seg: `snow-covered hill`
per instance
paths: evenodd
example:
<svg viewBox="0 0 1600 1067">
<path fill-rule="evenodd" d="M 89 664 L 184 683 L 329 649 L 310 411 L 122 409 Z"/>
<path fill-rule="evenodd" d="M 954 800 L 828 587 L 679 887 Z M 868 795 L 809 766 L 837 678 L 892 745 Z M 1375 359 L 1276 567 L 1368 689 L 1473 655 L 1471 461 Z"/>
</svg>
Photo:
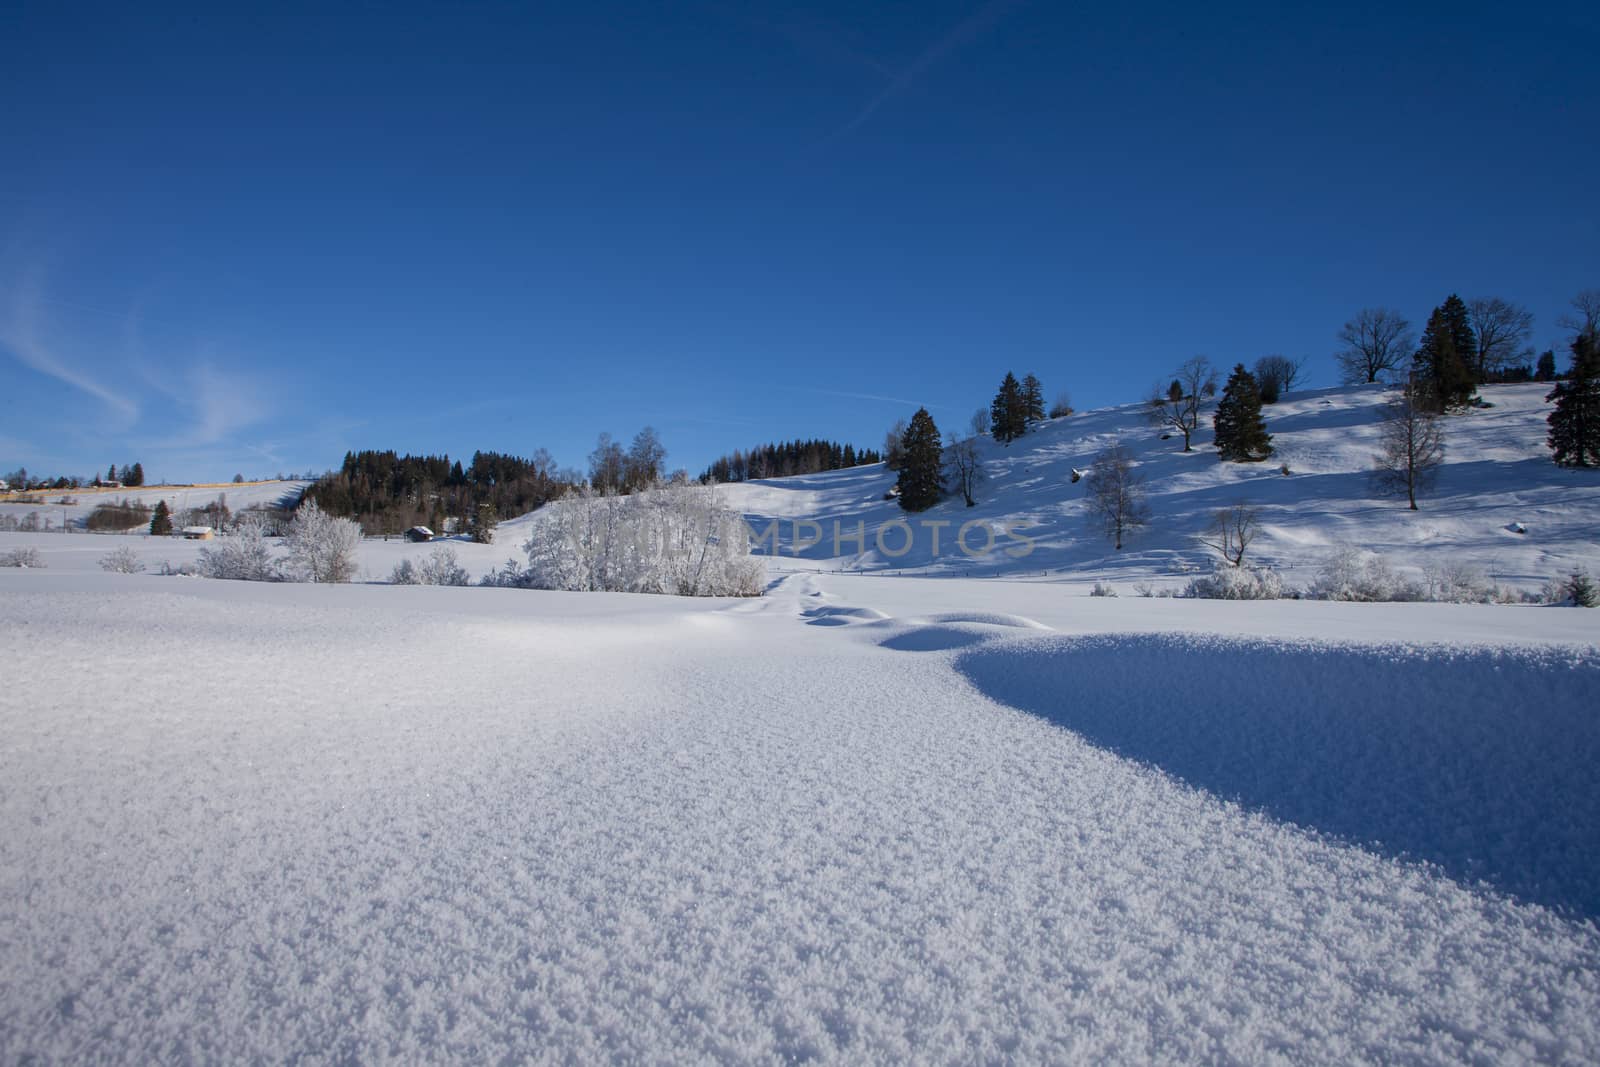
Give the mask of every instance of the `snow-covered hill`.
<svg viewBox="0 0 1600 1067">
<path fill-rule="evenodd" d="M 906 515 L 886 494 L 897 476 L 880 465 L 723 487 L 727 498 L 762 534 L 776 517 L 784 566 L 946 576 L 997 576 L 1071 581 L 1181 585 L 1188 574 L 1209 568 L 1216 554 L 1198 541 L 1217 510 L 1242 501 L 1258 510 L 1263 529 L 1249 559 L 1276 567 L 1291 583 L 1304 585 L 1342 544 L 1376 551 L 1414 575 L 1438 566 L 1467 566 L 1506 586 L 1530 589 L 1577 566 L 1600 566 L 1600 472 L 1563 470 L 1552 463 L 1545 445 L 1547 384 L 1484 386 L 1481 394 L 1493 406 L 1446 419 L 1447 458 L 1436 488 L 1412 513 L 1402 500 L 1377 494 L 1369 478 L 1388 393 L 1378 385 L 1300 392 L 1264 410 L 1277 454 L 1262 464 L 1221 463 L 1211 443 L 1209 404 L 1190 454 L 1146 420 L 1144 404 L 1131 404 L 1048 421 L 1008 447 L 985 438 L 979 442 L 986 478 L 971 509 L 956 495 L 921 515 Z M 1145 482 L 1154 520 L 1119 552 L 1086 520 L 1086 482 L 1072 483 L 1071 471 L 1087 469 L 1100 451 L 1117 442 L 1129 449 Z M 994 550 L 969 556 L 954 545 L 960 526 L 973 520 L 996 531 Z M 972 549 L 983 549 L 988 535 L 974 526 L 965 540 Z M 885 526 L 903 520 L 912 526 L 909 550 L 905 530 Z M 865 546 L 854 543 L 858 523 L 864 524 Z"/>
<path fill-rule="evenodd" d="M 9 516 L 20 521 L 30 513 L 37 513 L 41 524 L 48 523 L 51 529 L 59 531 L 64 524 L 81 531 L 87 518 L 98 505 L 127 501 L 153 508 L 158 501 L 165 501 L 174 513 L 203 508 L 220 500 L 233 512 L 250 508 L 286 506 L 296 503 L 310 482 L 269 480 L 257 482 L 192 485 L 151 486 L 136 488 L 87 488 L 0 494 L 0 516 Z"/>
</svg>

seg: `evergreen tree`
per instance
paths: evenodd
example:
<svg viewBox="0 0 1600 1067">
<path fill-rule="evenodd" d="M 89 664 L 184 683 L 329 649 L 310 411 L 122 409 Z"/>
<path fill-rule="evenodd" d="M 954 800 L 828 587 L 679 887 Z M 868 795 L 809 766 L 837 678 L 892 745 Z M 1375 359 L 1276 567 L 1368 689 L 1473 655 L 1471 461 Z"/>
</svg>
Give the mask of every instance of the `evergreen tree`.
<svg viewBox="0 0 1600 1067">
<path fill-rule="evenodd" d="M 938 503 L 943 493 L 942 477 L 943 449 L 940 434 L 934 421 L 925 408 L 919 408 L 907 428 L 902 443 L 902 458 L 898 480 L 899 502 L 904 511 L 921 512 Z"/>
<path fill-rule="evenodd" d="M 1007 444 L 1026 433 L 1027 412 L 1027 401 L 1023 388 L 1012 373 L 1008 371 L 991 405 L 991 433 L 996 441 Z"/>
<path fill-rule="evenodd" d="M 1254 376 L 1241 363 L 1236 365 L 1225 386 L 1214 417 L 1215 444 L 1223 461 L 1250 462 L 1263 460 L 1272 454 L 1271 435 L 1267 433 L 1261 412 L 1262 401 L 1258 384 Z"/>
<path fill-rule="evenodd" d="M 135 462 L 131 467 L 124 470 L 124 481 L 127 486 L 132 487 L 139 487 L 144 485 L 144 474 L 142 466 L 139 462 Z"/>
<path fill-rule="evenodd" d="M 106 481 L 113 482 L 118 481 L 118 474 L 116 464 L 109 465 Z"/>
<path fill-rule="evenodd" d="M 1553 350 L 1547 350 L 1538 357 L 1534 380 L 1542 382 L 1549 382 L 1556 380 L 1556 369 L 1555 356 Z"/>
<path fill-rule="evenodd" d="M 1556 403 L 1547 420 L 1549 427 L 1548 441 L 1555 462 L 1563 467 L 1600 467 L 1600 333 L 1584 332 L 1572 341 L 1573 361 L 1566 381 L 1559 382 L 1545 400 Z"/>
<path fill-rule="evenodd" d="M 1042 385 L 1035 375 L 1028 373 L 1022 381 L 1023 400 L 1026 422 L 1035 422 L 1042 421 L 1046 414 L 1042 390 Z"/>
<path fill-rule="evenodd" d="M 1474 380 L 1470 366 L 1478 347 L 1466 305 L 1459 297 L 1453 294 L 1431 314 L 1414 358 L 1415 377 L 1428 403 L 1437 411 L 1463 409 L 1472 400 Z"/>
<path fill-rule="evenodd" d="M 472 541 L 479 544 L 489 544 L 493 542 L 496 528 L 499 520 L 493 505 L 485 503 L 479 505 L 470 522 L 469 533 Z"/>
<path fill-rule="evenodd" d="M 174 530 L 169 507 L 165 501 L 161 499 L 155 506 L 149 529 L 150 536 L 170 536 Z"/>
</svg>

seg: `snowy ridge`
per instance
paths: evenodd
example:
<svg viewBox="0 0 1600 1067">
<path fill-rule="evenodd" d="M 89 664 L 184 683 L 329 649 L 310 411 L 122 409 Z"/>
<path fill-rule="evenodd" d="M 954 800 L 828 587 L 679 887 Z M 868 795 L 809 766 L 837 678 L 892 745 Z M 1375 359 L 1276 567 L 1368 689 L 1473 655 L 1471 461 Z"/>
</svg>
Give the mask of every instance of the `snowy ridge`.
<svg viewBox="0 0 1600 1067">
<path fill-rule="evenodd" d="M 1308 585 L 1325 559 L 1342 543 L 1379 551 L 1417 579 L 1428 566 L 1466 565 L 1509 587 L 1532 589 L 1576 566 L 1600 569 L 1600 474 L 1556 468 L 1545 445 L 1548 384 L 1482 386 L 1482 394 L 1493 406 L 1446 419 L 1447 457 L 1436 488 L 1413 514 L 1398 500 L 1374 495 L 1368 474 L 1377 450 L 1384 389 L 1373 385 L 1300 392 L 1264 409 L 1277 454 L 1263 464 L 1220 463 L 1211 444 L 1209 404 L 1189 455 L 1146 421 L 1141 403 L 1048 420 L 1008 447 L 983 438 L 980 445 L 986 478 L 971 509 L 958 496 L 912 517 L 884 497 L 896 475 L 879 466 L 722 487 L 729 502 L 745 512 L 759 535 L 777 518 L 784 566 L 949 576 L 993 576 L 1120 584 L 1124 596 L 1139 582 L 1181 588 L 1186 574 L 1209 569 L 1216 554 L 1198 542 L 1216 510 L 1242 501 L 1257 509 L 1264 529 L 1249 558 L 1278 568 L 1295 585 Z M 1085 521 L 1084 482 L 1072 483 L 1072 471 L 1087 469 L 1099 451 L 1118 441 L 1131 451 L 1147 484 L 1154 520 L 1119 553 Z M 996 549 L 973 558 L 951 548 L 960 525 L 975 520 L 995 530 Z M 903 535 L 885 528 L 896 520 L 945 522 L 938 556 L 923 528 L 902 556 Z M 1021 548 L 1008 529 L 1030 537 L 1033 550 L 1020 557 L 1007 551 Z M 800 527 L 798 560 L 795 520 L 816 520 L 821 528 Z M 967 544 L 981 549 L 987 536 L 974 528 Z M 858 523 L 865 525 L 865 549 L 852 542 Z"/>
</svg>

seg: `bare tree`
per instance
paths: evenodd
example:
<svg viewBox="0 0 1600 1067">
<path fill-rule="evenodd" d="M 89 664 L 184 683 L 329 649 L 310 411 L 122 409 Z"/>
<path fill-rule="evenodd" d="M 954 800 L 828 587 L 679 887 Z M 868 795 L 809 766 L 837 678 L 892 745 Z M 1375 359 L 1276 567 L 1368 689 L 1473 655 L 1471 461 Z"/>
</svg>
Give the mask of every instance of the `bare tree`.
<svg viewBox="0 0 1600 1067">
<path fill-rule="evenodd" d="M 624 460 L 624 477 L 625 491 L 636 491 L 650 486 L 661 480 L 664 470 L 664 462 L 667 452 L 654 428 L 647 425 L 637 433 L 630 446 Z"/>
<path fill-rule="evenodd" d="M 983 471 L 979 456 L 977 437 L 969 435 L 957 435 L 945 449 L 945 464 L 949 481 L 959 489 L 968 508 L 976 505 L 975 493 L 976 487 L 983 479 Z"/>
<path fill-rule="evenodd" d="M 1149 402 L 1151 420 L 1158 425 L 1175 429 L 1183 435 L 1184 452 L 1192 452 L 1191 437 L 1199 422 L 1199 410 L 1203 399 L 1214 395 L 1217 387 L 1216 373 L 1205 356 L 1196 356 L 1186 361 L 1179 368 L 1174 379 L 1166 389 L 1154 388 Z"/>
<path fill-rule="evenodd" d="M 904 438 L 908 428 L 908 421 L 903 418 L 896 421 L 886 433 L 883 449 L 885 467 L 892 471 L 898 471 L 904 456 Z"/>
<path fill-rule="evenodd" d="M 609 432 L 603 432 L 598 436 L 596 448 L 589 455 L 589 482 L 597 489 L 603 491 L 620 491 L 624 485 L 626 472 L 626 457 L 621 445 L 614 440 Z"/>
<path fill-rule="evenodd" d="M 991 427 L 991 414 L 988 407 L 981 407 L 974 412 L 969 424 L 971 433 L 976 436 L 981 436 L 989 434 Z"/>
<path fill-rule="evenodd" d="M 1057 418 L 1071 416 L 1074 412 L 1069 391 L 1062 390 L 1058 393 L 1048 412 L 1049 418 Z"/>
<path fill-rule="evenodd" d="M 1374 460 L 1373 481 L 1380 491 L 1396 495 L 1406 494 L 1411 510 L 1418 510 L 1417 496 L 1433 487 L 1445 453 L 1442 427 L 1439 416 L 1415 382 L 1408 382 L 1401 390 L 1397 399 L 1388 406 L 1381 430 L 1381 450 Z"/>
<path fill-rule="evenodd" d="M 1302 377 L 1305 364 L 1280 354 L 1273 354 L 1260 358 L 1252 369 L 1264 403 L 1276 403 L 1281 396 L 1292 390 Z"/>
<path fill-rule="evenodd" d="M 1570 302 L 1574 311 L 1563 315 L 1558 321 L 1559 326 L 1572 330 L 1575 335 L 1592 334 L 1600 334 L 1600 289 L 1589 289 L 1581 292 Z"/>
<path fill-rule="evenodd" d="M 1121 550 L 1126 535 L 1146 525 L 1150 518 L 1150 511 L 1145 501 L 1143 479 L 1135 470 L 1130 454 L 1119 443 L 1099 454 L 1093 462 L 1087 480 L 1087 496 L 1090 520 L 1101 527 L 1107 537 L 1113 541 L 1115 550 Z"/>
<path fill-rule="evenodd" d="M 1256 511 L 1241 502 L 1217 511 L 1206 534 L 1201 536 L 1202 543 L 1218 551 L 1229 564 L 1235 567 L 1241 566 L 1247 549 L 1261 531 Z"/>
<path fill-rule="evenodd" d="M 1532 356 L 1532 349 L 1525 344 L 1533 328 L 1533 314 L 1527 310 L 1497 297 L 1472 299 L 1468 305 L 1469 321 L 1477 337 L 1478 345 L 1472 370 L 1479 382 L 1483 382 Z"/>
<path fill-rule="evenodd" d="M 1368 308 L 1362 310 L 1344 325 L 1337 336 L 1344 346 L 1335 356 L 1341 370 L 1341 379 L 1345 384 L 1373 383 L 1405 367 L 1415 347 L 1413 334 L 1409 323 L 1399 312 L 1386 308 Z"/>
</svg>

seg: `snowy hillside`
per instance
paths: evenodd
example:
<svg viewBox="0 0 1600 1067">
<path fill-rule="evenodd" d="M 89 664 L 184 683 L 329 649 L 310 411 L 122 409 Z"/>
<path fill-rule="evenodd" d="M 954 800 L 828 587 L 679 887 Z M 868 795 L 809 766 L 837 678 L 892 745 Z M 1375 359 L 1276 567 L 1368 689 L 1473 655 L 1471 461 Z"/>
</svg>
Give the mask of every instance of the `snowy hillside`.
<svg viewBox="0 0 1600 1067">
<path fill-rule="evenodd" d="M 1305 585 L 1341 543 L 1377 551 L 1418 575 L 1429 566 L 1466 565 L 1505 585 L 1531 589 L 1577 565 L 1600 571 L 1600 474 L 1556 468 L 1545 446 L 1547 384 L 1484 386 L 1481 394 L 1494 406 L 1445 419 L 1447 457 L 1436 489 L 1411 513 L 1402 500 L 1376 495 L 1368 476 L 1378 445 L 1384 389 L 1374 386 L 1302 392 L 1264 409 L 1277 454 L 1263 464 L 1220 463 L 1212 446 L 1208 404 L 1191 454 L 1146 421 L 1141 403 L 1050 420 L 1007 447 L 984 437 L 980 444 L 986 477 L 970 510 L 958 496 L 912 517 L 884 497 L 896 475 L 878 466 L 723 487 L 730 503 L 746 513 L 759 534 L 778 517 L 784 566 L 955 575 L 1121 582 L 1124 596 L 1137 581 L 1180 586 L 1186 573 L 1209 568 L 1216 554 L 1197 541 L 1216 510 L 1242 501 L 1258 510 L 1264 529 L 1249 558 L 1278 568 L 1294 584 Z M 1132 453 L 1146 482 L 1154 520 L 1118 552 L 1085 520 L 1085 482 L 1071 483 L 1072 469 L 1086 470 L 1101 450 L 1118 441 Z M 970 557 L 953 546 L 958 528 L 973 519 L 996 530 L 994 551 Z M 884 525 L 903 518 L 914 527 L 910 550 L 892 557 L 877 545 L 879 531 L 890 554 L 906 545 L 904 533 Z M 970 548 L 983 549 L 987 536 L 975 527 L 966 538 Z M 796 545 L 796 519 L 818 522 L 799 528 L 799 564 L 789 561 Z M 937 556 L 927 522 L 943 522 Z M 853 544 L 857 522 L 865 524 L 865 550 Z M 1032 551 L 1017 557 L 1024 545 L 1006 530 L 1031 538 Z"/>
<path fill-rule="evenodd" d="M 153 508 L 158 501 L 165 501 L 174 513 L 201 508 L 220 500 L 233 512 L 260 507 L 278 507 L 295 504 L 310 481 L 269 481 L 257 482 L 129 488 L 85 488 L 0 494 L 0 516 L 8 516 L 20 521 L 31 513 L 37 513 L 40 521 L 59 531 L 64 524 L 81 531 L 87 518 L 97 505 L 119 503 L 125 499 L 135 504 Z"/>
</svg>

